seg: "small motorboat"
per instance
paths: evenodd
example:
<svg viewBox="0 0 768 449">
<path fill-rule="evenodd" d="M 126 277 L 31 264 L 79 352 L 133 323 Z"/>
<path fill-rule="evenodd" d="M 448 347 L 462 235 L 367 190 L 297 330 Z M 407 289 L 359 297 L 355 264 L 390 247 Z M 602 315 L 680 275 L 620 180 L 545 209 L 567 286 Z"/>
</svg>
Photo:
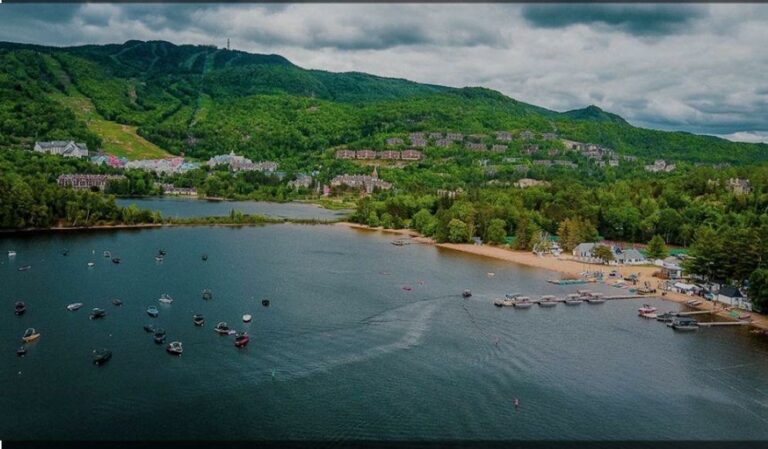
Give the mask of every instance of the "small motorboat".
<svg viewBox="0 0 768 449">
<path fill-rule="evenodd" d="M 533 304 L 530 300 L 530 298 L 525 296 L 521 296 L 519 297 L 513 301 L 513 307 L 519 309 L 526 309 L 530 308 Z"/>
<path fill-rule="evenodd" d="M 155 261 L 158 262 L 163 262 L 164 258 L 163 256 L 159 255 L 157 256 L 155 256 Z"/>
<path fill-rule="evenodd" d="M 270 300 L 266 299 L 263 299 L 261 302 L 262 306 L 267 307 L 271 306 L 270 305 Z"/>
<path fill-rule="evenodd" d="M 112 356 L 112 352 L 106 349 L 98 349 L 93 351 L 92 355 L 93 359 L 93 363 L 97 366 L 100 366 L 110 360 Z"/>
<path fill-rule="evenodd" d="M 472 296 L 472 294 L 470 290 L 464 290 L 462 293 L 462 297 L 464 298 L 468 298 Z"/>
<path fill-rule="evenodd" d="M 250 314 L 244 314 L 242 317 L 243 322 L 246 323 L 250 323 L 252 320 L 252 315 Z"/>
<path fill-rule="evenodd" d="M 107 258 L 111 258 L 112 256 L 110 251 L 104 251 L 103 254 L 103 256 Z"/>
<path fill-rule="evenodd" d="M 79 303 L 73 303 L 66 306 L 67 310 L 70 311 L 75 311 L 80 309 L 80 308 L 85 304 L 77 302 Z"/>
<path fill-rule="evenodd" d="M 102 318 L 106 316 L 106 311 L 102 309 L 98 308 L 94 308 L 90 314 L 90 319 L 93 320 Z"/>
<path fill-rule="evenodd" d="M 494 301 L 494 305 L 497 307 L 511 307 L 513 306 L 515 301 L 513 299 L 505 298 L 499 298 Z"/>
<path fill-rule="evenodd" d="M 28 343 L 36 340 L 40 337 L 40 333 L 38 332 L 33 328 L 28 328 L 23 335 L 22 339 L 24 343 Z"/>
<path fill-rule="evenodd" d="M 155 327 L 151 324 L 146 324 L 148 325 L 144 325 L 143 328 L 147 333 L 154 333 L 155 331 Z"/>
<path fill-rule="evenodd" d="M 657 314 L 656 319 L 657 321 L 665 323 L 671 323 L 677 316 L 677 314 L 673 312 L 664 312 L 666 313 Z"/>
<path fill-rule="evenodd" d="M 702 304 L 702 301 L 700 300 L 690 300 L 686 302 L 686 306 L 687 305 L 691 307 L 695 307 L 698 306 Z"/>
<path fill-rule="evenodd" d="M 27 271 L 31 269 L 32 268 L 31 265 L 25 265 L 20 267 L 16 270 L 21 271 Z"/>
<path fill-rule="evenodd" d="M 164 343 L 166 336 L 166 332 L 164 329 L 158 328 L 155 332 L 153 336 L 155 343 L 160 344 Z"/>
<path fill-rule="evenodd" d="M 146 313 L 150 316 L 152 317 L 156 317 L 160 314 L 159 313 L 158 309 L 154 306 L 150 306 L 146 309 Z"/>
<path fill-rule="evenodd" d="M 651 319 L 657 319 L 658 315 L 656 313 L 652 312 L 647 312 L 649 313 L 640 313 L 638 316 L 642 318 Z"/>
<path fill-rule="evenodd" d="M 166 349 L 167 352 L 174 355 L 178 355 L 178 356 L 182 355 L 183 351 L 182 343 L 178 341 L 174 341 L 169 344 Z"/>
<path fill-rule="evenodd" d="M 207 254 L 203 254 L 201 257 L 202 261 L 207 261 L 208 259 L 208 258 Z"/>
<path fill-rule="evenodd" d="M 564 301 L 566 305 L 571 306 L 576 306 L 580 305 L 584 302 L 583 301 L 578 294 L 571 294 L 567 295 Z"/>
<path fill-rule="evenodd" d="M 507 293 L 506 295 L 505 293 L 505 298 L 512 300 L 517 299 L 517 298 L 522 296 L 522 294 L 516 293 Z"/>
<path fill-rule="evenodd" d="M 204 300 L 208 300 L 212 299 L 212 291 L 209 289 L 204 289 L 202 292 L 202 297 Z"/>
<path fill-rule="evenodd" d="M 643 304 L 643 306 L 642 307 L 638 309 L 638 314 L 641 315 L 652 314 L 657 311 L 657 308 L 651 306 L 647 304 Z"/>
<path fill-rule="evenodd" d="M 27 351 L 27 349 L 23 346 L 18 349 L 17 348 L 16 354 L 18 357 L 22 357 L 26 355 Z"/>
<path fill-rule="evenodd" d="M 543 296 L 539 299 L 538 304 L 541 307 L 555 307 L 557 304 L 556 298 L 554 296 L 550 295 L 547 295 Z"/>
<path fill-rule="evenodd" d="M 408 285 L 406 285 L 402 287 L 402 290 L 407 291 L 412 291 L 412 287 Z"/>
<path fill-rule="evenodd" d="M 249 337 L 247 333 L 245 332 L 238 332 L 235 337 L 234 344 L 237 348 L 241 348 L 246 346 L 249 342 Z"/>
<path fill-rule="evenodd" d="M 193 317 L 193 321 L 196 326 L 203 326 L 205 321 L 204 316 L 201 314 L 195 314 Z"/>
<path fill-rule="evenodd" d="M 123 301 L 119 299 L 116 298 L 112 300 L 112 304 L 116 306 L 121 306 L 123 305 Z"/>
<path fill-rule="evenodd" d="M 606 300 L 601 293 L 589 293 L 585 298 L 586 302 L 590 304 L 602 304 L 606 302 Z"/>
<path fill-rule="evenodd" d="M 115 264 L 119 264 L 121 263 L 121 259 L 117 257 L 113 258 L 112 257 L 112 262 Z"/>
<path fill-rule="evenodd" d="M 161 249 L 158 250 L 158 255 L 163 257 L 168 253 L 165 250 Z"/>
<path fill-rule="evenodd" d="M 12 250 L 8 250 L 7 253 L 8 257 L 15 257 L 17 255 L 16 251 Z"/>
<path fill-rule="evenodd" d="M 698 330 L 699 326 L 697 321 L 691 318 L 687 317 L 677 317 L 670 323 L 666 325 L 677 331 L 694 331 Z"/>
<path fill-rule="evenodd" d="M 15 315 L 19 316 L 23 315 L 26 311 L 26 304 L 22 301 L 17 301 L 15 304 Z"/>
<path fill-rule="evenodd" d="M 165 304 L 170 304 L 173 302 L 173 298 L 169 295 L 164 293 L 165 294 L 162 294 L 158 301 Z"/>
<path fill-rule="evenodd" d="M 89 268 L 93 268 L 95 265 L 95 263 L 93 262 L 88 262 L 87 265 Z"/>
<path fill-rule="evenodd" d="M 69 252 L 69 251 L 70 250 L 66 249 L 62 251 L 62 255 L 64 256 L 68 256 Z"/>
<path fill-rule="evenodd" d="M 742 321 L 747 321 L 751 320 L 751 314 L 747 313 L 743 313 L 738 316 L 738 319 Z"/>
<path fill-rule="evenodd" d="M 230 330 L 227 323 L 225 322 L 220 322 L 215 326 L 214 330 L 221 335 L 226 335 L 228 334 Z"/>
</svg>

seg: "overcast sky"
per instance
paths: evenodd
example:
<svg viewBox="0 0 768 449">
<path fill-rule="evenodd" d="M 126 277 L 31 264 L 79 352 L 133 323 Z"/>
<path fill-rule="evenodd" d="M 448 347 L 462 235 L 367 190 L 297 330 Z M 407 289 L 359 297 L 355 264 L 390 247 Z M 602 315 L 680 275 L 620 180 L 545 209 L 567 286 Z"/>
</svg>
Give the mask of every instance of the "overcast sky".
<svg viewBox="0 0 768 449">
<path fill-rule="evenodd" d="M 0 40 L 64 46 L 94 43 L 120 43 L 132 39 L 224 46 L 230 37 L 234 49 L 283 55 L 299 66 L 334 71 L 359 71 L 457 87 L 484 85 L 516 99 L 560 111 L 595 105 L 615 113 L 640 126 L 722 135 L 733 140 L 768 141 L 768 5 L 754 4 L 588 4 L 584 5 L 460 4 L 193 4 L 103 4 L 13 5 L 0 3 Z"/>
</svg>

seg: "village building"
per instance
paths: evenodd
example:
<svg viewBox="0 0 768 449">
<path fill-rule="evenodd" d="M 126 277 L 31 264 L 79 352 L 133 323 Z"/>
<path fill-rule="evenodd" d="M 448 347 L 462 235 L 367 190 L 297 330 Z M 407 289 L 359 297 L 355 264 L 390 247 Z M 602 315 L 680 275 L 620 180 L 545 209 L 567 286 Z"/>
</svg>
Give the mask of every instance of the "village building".
<svg viewBox="0 0 768 449">
<path fill-rule="evenodd" d="M 382 151 L 378 153 L 378 155 L 379 159 L 390 160 L 396 160 L 400 159 L 401 155 L 400 151 L 393 151 L 389 150 L 387 151 Z"/>
<path fill-rule="evenodd" d="M 409 139 L 412 143 L 415 140 L 425 140 L 426 138 L 425 133 L 421 132 L 412 132 L 414 133 L 409 133 Z"/>
<path fill-rule="evenodd" d="M 403 139 L 399 138 L 389 138 L 387 139 L 386 140 L 386 145 L 391 146 L 396 146 L 403 145 L 404 143 Z"/>
<path fill-rule="evenodd" d="M 36 152 L 67 157 L 85 158 L 89 156 L 89 152 L 85 143 L 77 143 L 71 140 L 69 141 L 39 141 L 35 143 L 33 150 Z"/>
<path fill-rule="evenodd" d="M 497 131 L 496 134 L 496 139 L 497 141 L 506 142 L 510 142 L 513 140 L 513 136 L 511 132 L 503 131 Z"/>
<path fill-rule="evenodd" d="M 618 167 L 619 165 L 619 159 L 611 159 L 608 161 L 608 165 L 612 167 Z"/>
<path fill-rule="evenodd" d="M 733 193 L 737 195 L 746 195 L 752 192 L 751 182 L 747 179 L 733 178 L 729 178 L 726 183 L 726 188 Z"/>
<path fill-rule="evenodd" d="M 532 162 L 535 165 L 544 166 L 548 167 L 552 165 L 554 163 L 550 160 L 536 160 Z"/>
<path fill-rule="evenodd" d="M 125 179 L 125 176 L 121 175 L 86 174 L 62 174 L 57 178 L 57 182 L 60 187 L 64 187 L 76 189 L 87 189 L 92 190 L 97 189 L 103 192 L 109 182 Z"/>
<path fill-rule="evenodd" d="M 288 186 L 297 189 L 301 188 L 308 189 L 312 186 L 313 182 L 313 177 L 303 173 L 296 174 L 296 179 L 288 182 Z"/>
<path fill-rule="evenodd" d="M 658 172 L 672 172 L 675 168 L 675 164 L 669 164 L 664 160 L 659 159 L 655 161 L 653 165 L 647 165 L 644 167 L 646 171 L 657 173 Z"/>
<path fill-rule="evenodd" d="M 464 137 L 465 136 L 461 133 L 447 133 L 446 138 L 450 140 L 457 141 L 463 141 Z"/>
<path fill-rule="evenodd" d="M 527 144 L 525 145 L 524 145 L 521 152 L 526 155 L 531 155 L 536 154 L 539 150 L 539 145 L 535 144 Z"/>
<path fill-rule="evenodd" d="M 466 144 L 467 149 L 471 150 L 472 151 L 486 151 L 487 149 L 486 145 L 482 143 L 471 143 L 471 142 Z"/>
<path fill-rule="evenodd" d="M 549 182 L 545 181 L 527 178 L 523 178 L 514 183 L 514 186 L 520 188 L 526 188 L 540 186 L 548 186 Z"/>
<path fill-rule="evenodd" d="M 335 154 L 336 159 L 355 159 L 356 155 L 355 151 L 351 150 L 344 149 L 340 150 L 337 150 Z"/>
<path fill-rule="evenodd" d="M 454 190 L 440 189 L 437 190 L 437 196 L 441 198 L 455 199 L 458 196 L 463 193 L 463 189 L 459 188 L 458 188 Z"/>
<path fill-rule="evenodd" d="M 197 191 L 195 187 L 188 188 L 180 187 L 176 187 L 172 184 L 168 183 L 160 184 L 164 196 L 165 195 L 190 196 L 197 196 Z"/>
<path fill-rule="evenodd" d="M 444 138 L 444 137 L 443 133 L 435 132 L 430 132 L 429 134 L 429 138 L 432 139 L 440 139 Z"/>
<path fill-rule="evenodd" d="M 416 161 L 420 160 L 424 158 L 424 156 L 422 152 L 417 150 L 413 150 L 409 149 L 410 150 L 406 150 L 402 151 L 401 155 L 401 159 L 403 160 L 412 161 Z"/>
<path fill-rule="evenodd" d="M 751 310 L 751 304 L 746 297 L 742 294 L 738 288 L 730 285 L 724 285 L 719 290 L 715 298 L 718 302 L 731 306 L 743 309 Z"/>
<path fill-rule="evenodd" d="M 625 250 L 614 245 L 604 245 L 609 247 L 613 255 L 614 260 L 608 263 L 614 265 L 637 265 L 649 263 L 648 261 L 640 251 L 630 248 Z M 578 244 L 573 250 L 572 255 L 578 260 L 587 263 L 604 263 L 601 259 L 594 257 L 593 251 L 599 244 L 590 242 Z"/>
<path fill-rule="evenodd" d="M 570 168 L 577 168 L 577 164 L 571 161 L 565 160 L 554 160 L 553 163 L 555 165 Z"/>
<path fill-rule="evenodd" d="M 561 142 L 565 145 L 566 149 L 574 151 L 579 151 L 579 152 L 584 150 L 584 144 L 580 142 L 568 140 L 566 139 L 561 139 Z"/>
<path fill-rule="evenodd" d="M 624 161 L 632 162 L 637 161 L 637 157 L 636 156 L 626 155 L 622 155 L 622 159 L 626 160 Z"/>
<path fill-rule="evenodd" d="M 494 144 L 493 146 L 492 144 L 491 150 L 492 152 L 501 153 L 506 152 L 508 148 L 508 146 L 506 145 Z"/>
<path fill-rule="evenodd" d="M 367 149 L 363 150 L 360 150 L 356 151 L 356 159 L 363 160 L 369 160 L 376 159 L 377 155 L 375 151 Z"/>
<path fill-rule="evenodd" d="M 91 158 L 91 163 L 98 165 L 106 165 L 115 168 L 124 168 L 128 161 L 128 159 L 124 157 L 120 158 L 113 155 L 109 155 L 101 154 Z"/>
<path fill-rule="evenodd" d="M 556 140 L 557 138 L 557 134 L 555 133 L 543 133 L 542 135 L 542 139 L 545 140 Z"/>
<path fill-rule="evenodd" d="M 501 160 L 505 163 L 511 163 L 509 164 L 516 163 L 517 163 L 521 161 L 521 158 L 513 157 L 506 157 Z"/>
<path fill-rule="evenodd" d="M 527 165 L 521 164 L 519 165 L 515 165 L 513 168 L 516 173 L 521 174 L 526 174 L 529 170 L 529 166 Z M 518 186 L 521 187 L 523 186 Z"/>
<path fill-rule="evenodd" d="M 425 139 L 411 139 L 411 146 L 419 148 L 423 148 L 427 146 L 429 142 Z"/>
<path fill-rule="evenodd" d="M 525 130 L 521 132 L 519 136 L 521 140 L 530 140 L 534 138 L 534 133 L 528 130 Z"/>
<path fill-rule="evenodd" d="M 392 184 L 378 178 L 377 170 L 375 167 L 371 175 L 350 175 L 346 174 L 337 176 L 331 180 L 330 185 L 334 187 L 345 186 L 362 190 L 369 194 L 373 192 L 376 189 L 386 190 L 391 189 Z"/>
<path fill-rule="evenodd" d="M 452 145 L 453 143 L 453 141 L 449 139 L 442 138 L 437 140 L 436 139 L 435 145 L 439 147 L 448 147 Z"/>
<path fill-rule="evenodd" d="M 480 142 L 488 138 L 488 135 L 484 134 L 472 134 L 466 137 L 470 140 L 474 142 Z"/>
</svg>

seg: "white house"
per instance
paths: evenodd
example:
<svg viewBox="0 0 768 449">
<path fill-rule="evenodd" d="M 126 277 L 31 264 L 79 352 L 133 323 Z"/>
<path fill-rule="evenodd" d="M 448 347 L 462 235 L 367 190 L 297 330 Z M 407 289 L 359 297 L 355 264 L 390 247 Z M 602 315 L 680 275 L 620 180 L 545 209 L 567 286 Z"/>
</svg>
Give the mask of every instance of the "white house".
<svg viewBox="0 0 768 449">
<path fill-rule="evenodd" d="M 751 310 L 751 304 L 747 298 L 742 295 L 738 288 L 729 285 L 725 285 L 720 288 L 715 298 L 718 302 L 742 309 Z"/>
<path fill-rule="evenodd" d="M 641 252 L 635 249 L 622 249 L 616 246 L 609 246 L 615 259 L 609 264 L 620 265 L 635 265 L 644 264 L 648 262 Z M 592 255 L 592 251 L 599 244 L 593 243 L 580 243 L 572 252 L 573 256 L 578 260 L 589 263 L 603 263 L 600 259 L 596 258 Z"/>
<path fill-rule="evenodd" d="M 66 157 L 74 157 L 81 158 L 88 157 L 88 151 L 86 143 L 78 143 L 71 141 L 40 141 L 36 142 L 33 150 L 37 152 L 63 156 Z"/>
</svg>

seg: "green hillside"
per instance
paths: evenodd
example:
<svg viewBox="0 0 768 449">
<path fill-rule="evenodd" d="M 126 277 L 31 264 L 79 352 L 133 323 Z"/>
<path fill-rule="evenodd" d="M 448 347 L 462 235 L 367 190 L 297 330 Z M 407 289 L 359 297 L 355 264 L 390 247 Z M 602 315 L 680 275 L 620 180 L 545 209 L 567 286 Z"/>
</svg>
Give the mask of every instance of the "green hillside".
<svg viewBox="0 0 768 449">
<path fill-rule="evenodd" d="M 149 156 L 166 152 L 203 158 L 226 151 L 235 151 L 256 158 L 312 154 L 340 145 L 358 145 L 413 131 L 452 131 L 490 134 L 498 130 L 556 131 L 563 138 L 600 144 L 650 160 L 659 157 L 692 162 L 754 163 L 768 159 L 768 146 L 730 142 L 726 140 L 680 132 L 664 132 L 633 127 L 617 115 L 592 107 L 560 113 L 517 101 L 492 90 L 480 88 L 457 89 L 359 73 L 337 73 L 304 69 L 277 55 L 258 55 L 206 46 L 178 45 L 160 41 L 130 41 L 120 44 L 57 48 L 0 42 L 0 148 L 29 148 L 34 140 L 74 138 L 87 141 L 90 146 L 121 154 Z M 77 104 L 92 105 L 91 117 L 78 113 Z"/>
</svg>

